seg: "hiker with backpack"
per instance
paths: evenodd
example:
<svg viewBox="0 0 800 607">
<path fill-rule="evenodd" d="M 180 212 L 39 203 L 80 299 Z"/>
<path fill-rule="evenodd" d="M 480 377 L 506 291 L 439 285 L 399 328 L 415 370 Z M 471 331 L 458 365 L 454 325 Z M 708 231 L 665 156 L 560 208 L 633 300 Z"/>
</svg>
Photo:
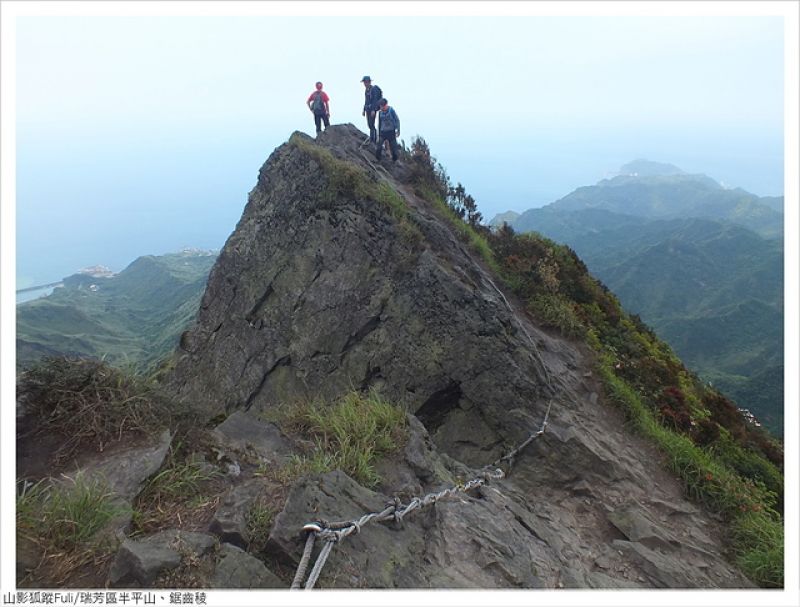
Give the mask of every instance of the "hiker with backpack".
<svg viewBox="0 0 800 607">
<path fill-rule="evenodd" d="M 316 82 L 316 90 L 308 97 L 307 104 L 312 114 L 313 112 L 317 136 L 321 131 L 321 125 L 324 121 L 325 130 L 330 126 L 329 116 L 330 118 L 329 101 L 329 96 L 323 90 L 323 82 Z"/>
<path fill-rule="evenodd" d="M 380 108 L 379 102 L 382 97 L 382 91 L 378 86 L 372 84 L 370 76 L 364 76 L 361 81 L 365 87 L 365 99 L 364 108 L 362 112 L 362 116 L 366 116 L 370 135 L 369 140 L 374 144 L 377 140 L 377 135 L 375 125 L 376 114 Z"/>
<path fill-rule="evenodd" d="M 376 158 L 380 161 L 382 154 L 384 143 L 388 141 L 390 147 L 392 160 L 396 162 L 398 158 L 398 151 L 397 138 L 400 134 L 400 123 L 398 115 L 393 108 L 388 105 L 388 101 L 382 97 L 379 102 L 380 110 L 378 116 L 379 141 L 376 150 Z"/>
</svg>

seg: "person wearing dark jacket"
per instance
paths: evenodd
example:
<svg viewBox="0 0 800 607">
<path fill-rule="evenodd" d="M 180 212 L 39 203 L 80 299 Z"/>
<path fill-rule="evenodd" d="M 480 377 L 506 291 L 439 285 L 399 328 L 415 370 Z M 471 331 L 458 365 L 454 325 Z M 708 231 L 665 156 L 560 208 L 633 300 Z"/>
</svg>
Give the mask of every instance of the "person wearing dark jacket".
<svg viewBox="0 0 800 607">
<path fill-rule="evenodd" d="M 370 134 L 369 140 L 374 143 L 378 140 L 375 127 L 376 112 L 380 109 L 379 101 L 382 97 L 382 90 L 376 85 L 372 85 L 370 76 L 364 76 L 361 81 L 365 87 L 365 101 L 362 116 L 366 116 L 367 120 L 367 124 Z"/>
<path fill-rule="evenodd" d="M 307 104 L 314 117 L 315 125 L 317 134 L 321 133 L 321 123 L 324 123 L 326 131 L 330 125 L 329 118 L 330 118 L 329 97 L 323 90 L 323 82 L 316 82 L 315 89 L 307 99 Z"/>
<path fill-rule="evenodd" d="M 390 148 L 393 162 L 398 160 L 398 151 L 397 138 L 400 134 L 400 123 L 398 115 L 393 108 L 388 105 L 388 101 L 383 97 L 379 102 L 380 108 L 378 119 L 379 140 L 376 150 L 376 159 L 381 159 L 384 142 L 388 141 Z"/>
</svg>

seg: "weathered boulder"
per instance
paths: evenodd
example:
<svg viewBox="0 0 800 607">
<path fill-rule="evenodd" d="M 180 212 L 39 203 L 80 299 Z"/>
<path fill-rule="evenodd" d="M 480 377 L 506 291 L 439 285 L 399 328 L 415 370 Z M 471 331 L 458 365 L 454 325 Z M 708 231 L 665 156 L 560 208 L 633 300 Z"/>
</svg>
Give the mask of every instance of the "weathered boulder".
<svg viewBox="0 0 800 607">
<path fill-rule="evenodd" d="M 128 539 L 123 542 L 118 551 L 109 574 L 109 585 L 113 587 L 127 587 L 137 585 L 144 587 L 152 586 L 159 574 L 164 571 L 177 568 L 181 562 L 181 556 L 177 550 L 168 547 L 161 543 L 148 543 Z"/>
<path fill-rule="evenodd" d="M 209 531 L 219 537 L 220 541 L 231 544 L 244 549 L 248 546 L 251 540 L 248 525 L 248 515 L 250 510 L 256 502 L 259 496 L 264 490 L 264 481 L 259 478 L 253 478 L 241 484 L 232 486 L 225 494 L 209 526 Z"/>
<path fill-rule="evenodd" d="M 439 218 L 426 209 L 409 206 L 410 217 L 403 221 L 394 218 L 384 204 L 337 194 L 335 180 L 303 146 L 315 146 L 296 133 L 295 141 L 278 149 L 263 168 L 243 216 L 211 272 L 195 328 L 190 330 L 172 382 L 177 394 L 210 416 L 242 408 L 267 408 L 305 395 L 335 397 L 354 387 L 380 387 L 386 397 L 409 406 L 434 434 L 439 430 L 449 438 L 451 425 L 471 425 L 470 440 L 453 440 L 454 456 L 467 458 L 476 449 L 500 455 L 502 411 L 523 396 L 529 408 L 548 390 L 542 380 L 542 368 L 506 303 L 482 268 L 464 255 L 465 248 Z M 331 131 L 329 152 L 372 172 L 361 154 L 357 129 L 345 127 Z M 497 369 L 504 368 L 502 384 L 497 382 Z M 395 183 L 398 196 L 411 196 Z M 424 242 L 407 235 L 419 232 Z M 378 178 L 367 172 L 366 181 Z"/>
<path fill-rule="evenodd" d="M 291 442 L 274 424 L 266 422 L 245 411 L 235 411 L 213 430 L 213 434 L 225 449 L 237 452 L 245 456 L 251 455 L 261 463 L 277 465 L 285 462 L 294 448 Z"/>
<path fill-rule="evenodd" d="M 122 445 L 99 454 L 91 454 L 86 457 L 71 477 L 81 475 L 87 481 L 97 480 L 107 484 L 111 493 L 128 502 L 132 501 L 142 489 L 145 481 L 161 467 L 168 452 L 172 438 L 171 432 L 167 428 L 158 434 L 132 446 Z"/>
<path fill-rule="evenodd" d="M 222 544 L 219 553 L 220 559 L 210 580 L 209 587 L 219 589 L 273 589 L 286 588 L 289 586 L 265 566 L 263 562 L 239 548 L 230 544 Z"/>
<path fill-rule="evenodd" d="M 217 540 L 212 536 L 205 534 L 174 529 L 169 529 L 137 540 L 125 539 L 119 548 L 110 570 L 108 582 L 111 587 L 129 587 L 133 586 L 152 587 L 160 575 L 178 568 L 185 559 L 194 564 L 199 558 L 212 554 L 217 546 Z"/>
<path fill-rule="evenodd" d="M 120 443 L 102 453 L 85 453 L 74 471 L 53 482 L 68 490 L 77 479 L 88 485 L 99 484 L 108 494 L 110 506 L 115 514 L 95 536 L 95 542 L 115 547 L 123 539 L 132 519 L 133 501 L 144 487 L 146 481 L 159 470 L 166 458 L 172 439 L 171 430 L 165 429 L 154 436 L 147 437 L 132 444 Z"/>
<path fill-rule="evenodd" d="M 208 534 L 175 529 L 169 529 L 148 536 L 140 540 L 141 543 L 152 546 L 163 546 L 176 551 L 180 554 L 186 556 L 204 556 L 212 552 L 217 547 L 217 538 Z"/>
</svg>

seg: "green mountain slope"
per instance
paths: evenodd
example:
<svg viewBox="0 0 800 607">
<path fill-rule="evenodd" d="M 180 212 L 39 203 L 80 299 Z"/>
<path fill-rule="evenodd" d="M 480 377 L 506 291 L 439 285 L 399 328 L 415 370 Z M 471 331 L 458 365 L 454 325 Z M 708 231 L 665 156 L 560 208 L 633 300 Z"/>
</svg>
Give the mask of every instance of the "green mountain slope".
<svg viewBox="0 0 800 607">
<path fill-rule="evenodd" d="M 152 364 L 174 349 L 181 333 L 195 316 L 209 272 L 216 258 L 215 254 L 180 253 L 160 256 L 147 256 L 139 258 L 117 275 L 105 278 L 76 274 L 65 279 L 63 288 L 56 289 L 50 296 L 17 305 L 17 367 L 25 366 L 44 355 L 65 354 L 104 358 L 110 362 L 145 367 Z"/>
<path fill-rule="evenodd" d="M 607 249 L 591 254 L 590 266 L 622 299 L 629 310 L 649 318 L 661 318 L 679 315 L 707 314 L 721 309 L 746 297 L 753 296 L 779 310 L 782 304 L 783 251 L 780 241 L 763 239 L 754 233 L 730 224 L 691 219 L 671 222 L 657 222 L 624 240 L 620 233 L 610 233 Z M 576 250 L 586 256 L 585 248 L 576 243 Z"/>
<path fill-rule="evenodd" d="M 783 249 L 781 240 L 762 235 L 782 233 L 782 197 L 760 199 L 741 190 L 725 190 L 708 177 L 685 174 L 675 167 L 637 161 L 621 169 L 622 175 L 579 190 L 546 207 L 528 210 L 510 225 L 519 231 L 535 231 L 573 248 L 593 273 L 617 295 L 627 310 L 639 315 L 663 337 L 693 370 L 725 391 L 738 404 L 751 410 L 777 434 L 782 436 L 783 380 Z M 753 223 L 761 229 L 761 235 L 744 226 Z"/>
</svg>

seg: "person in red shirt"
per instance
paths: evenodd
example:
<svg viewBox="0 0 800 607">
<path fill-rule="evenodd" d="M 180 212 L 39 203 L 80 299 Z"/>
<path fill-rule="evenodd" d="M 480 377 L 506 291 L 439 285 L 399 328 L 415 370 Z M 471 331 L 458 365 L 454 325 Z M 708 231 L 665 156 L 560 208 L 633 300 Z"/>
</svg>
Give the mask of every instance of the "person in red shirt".
<svg viewBox="0 0 800 607">
<path fill-rule="evenodd" d="M 330 119 L 329 96 L 323 90 L 323 82 L 316 82 L 316 90 L 308 97 L 307 104 L 314 117 L 315 125 L 317 134 L 321 133 L 321 123 L 324 122 L 325 130 L 330 126 L 329 117 Z"/>
</svg>

